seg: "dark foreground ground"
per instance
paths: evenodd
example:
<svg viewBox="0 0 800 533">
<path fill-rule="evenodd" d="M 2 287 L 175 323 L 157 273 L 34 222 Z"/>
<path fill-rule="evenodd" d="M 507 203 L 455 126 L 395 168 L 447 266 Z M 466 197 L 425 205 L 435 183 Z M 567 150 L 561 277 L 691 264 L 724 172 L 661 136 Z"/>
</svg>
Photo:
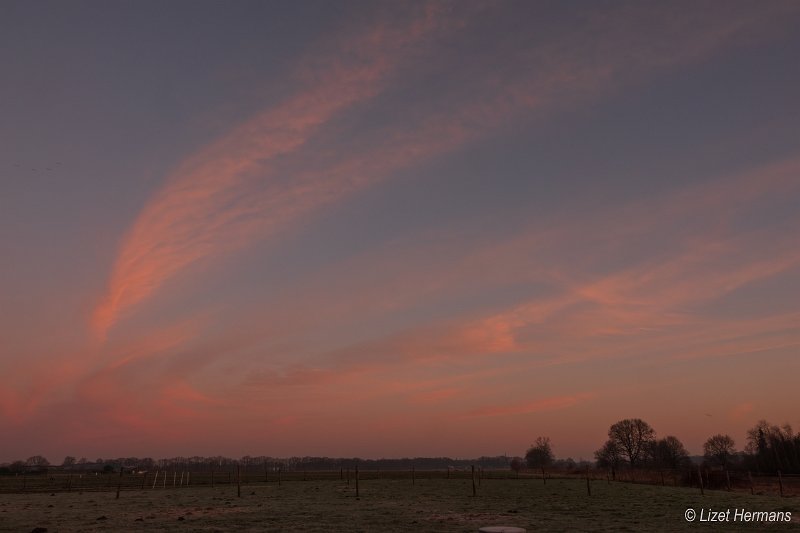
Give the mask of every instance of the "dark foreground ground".
<svg viewBox="0 0 800 533">
<path fill-rule="evenodd" d="M 480 527 L 495 525 L 518 526 L 531 531 L 677 531 L 800 530 L 800 498 L 710 491 L 701 496 L 698 489 L 593 481 L 589 497 L 584 479 L 549 479 L 546 485 L 536 479 L 483 479 L 474 498 L 470 479 L 417 479 L 414 485 L 408 479 L 373 479 L 360 481 L 360 498 L 355 496 L 355 484 L 337 480 L 264 482 L 243 486 L 240 498 L 234 485 L 123 491 L 117 501 L 114 492 L 77 492 L 0 494 L 0 531 L 30 532 L 38 527 L 53 531 L 396 531 L 477 531 Z M 751 511 L 791 511 L 792 522 L 726 522 L 714 524 L 699 521 L 700 510 L 731 511 L 731 521 L 736 509 Z M 698 514 L 694 521 L 688 523 L 684 515 L 690 507 Z"/>
</svg>

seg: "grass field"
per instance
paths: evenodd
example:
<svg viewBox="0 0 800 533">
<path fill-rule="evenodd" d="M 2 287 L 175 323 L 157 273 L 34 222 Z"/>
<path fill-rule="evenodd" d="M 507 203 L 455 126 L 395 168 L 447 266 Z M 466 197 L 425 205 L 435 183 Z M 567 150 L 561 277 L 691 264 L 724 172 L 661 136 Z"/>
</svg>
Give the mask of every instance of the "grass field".
<svg viewBox="0 0 800 533">
<path fill-rule="evenodd" d="M 252 483 L 242 486 L 242 497 L 237 497 L 237 485 L 224 485 L 123 491 L 117 501 L 114 491 L 0 494 L 0 530 L 28 532 L 38 527 L 53 531 L 457 531 L 476 531 L 482 526 L 505 525 L 521 527 L 531 531 L 677 531 L 800 530 L 800 499 L 709 491 L 702 497 L 697 489 L 592 481 L 592 495 L 588 497 L 585 479 L 549 479 L 546 485 L 536 479 L 483 479 L 474 498 L 470 479 L 416 479 L 383 478 L 360 480 L 360 498 L 355 496 L 355 485 L 336 479 Z M 792 521 L 768 525 L 761 523 L 687 523 L 684 514 L 687 508 L 721 510 L 742 508 L 748 511 L 792 511 Z"/>
</svg>

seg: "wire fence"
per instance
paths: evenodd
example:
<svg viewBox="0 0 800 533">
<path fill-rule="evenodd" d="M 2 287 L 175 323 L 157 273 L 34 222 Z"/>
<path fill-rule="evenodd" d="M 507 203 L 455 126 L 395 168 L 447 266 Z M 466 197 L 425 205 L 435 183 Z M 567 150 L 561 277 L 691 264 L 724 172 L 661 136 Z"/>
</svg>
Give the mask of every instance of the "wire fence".
<svg viewBox="0 0 800 533">
<path fill-rule="evenodd" d="M 218 468 L 170 468 L 147 471 L 126 470 L 118 471 L 84 471 L 58 467 L 0 475 L 0 493 L 85 492 L 110 491 L 179 490 L 191 487 L 240 486 L 263 484 L 297 483 L 307 481 L 338 480 L 344 484 L 354 485 L 358 482 L 377 479 L 406 480 L 412 484 L 427 479 L 473 480 L 473 484 L 480 486 L 484 480 L 501 479 L 517 479 L 546 483 L 550 479 L 573 479 L 586 480 L 587 492 L 591 495 L 591 483 L 634 483 L 694 488 L 700 490 L 721 490 L 785 496 L 800 496 L 800 474 L 765 474 L 746 471 L 698 468 L 679 470 L 621 470 L 589 469 L 568 471 L 528 470 L 517 472 L 506 470 L 463 469 L 391 471 L 347 469 L 314 471 L 234 466 Z"/>
<path fill-rule="evenodd" d="M 0 476 L 0 493 L 45 492 L 159 490 L 204 486 L 231 485 L 248 485 L 268 483 L 290 483 L 317 480 L 340 480 L 346 484 L 355 483 L 357 478 L 361 480 L 382 479 L 409 479 L 413 483 L 419 480 L 436 478 L 457 479 L 469 479 L 473 475 L 470 470 L 454 469 L 438 471 L 426 470 L 392 471 L 346 469 L 317 471 L 246 468 L 224 468 L 186 469 L 162 469 L 147 471 L 90 471 L 70 470 L 58 467 L 4 475 Z M 487 478 L 511 478 L 514 474 L 504 471 L 485 471 L 478 468 L 475 475 L 478 481 Z"/>
</svg>

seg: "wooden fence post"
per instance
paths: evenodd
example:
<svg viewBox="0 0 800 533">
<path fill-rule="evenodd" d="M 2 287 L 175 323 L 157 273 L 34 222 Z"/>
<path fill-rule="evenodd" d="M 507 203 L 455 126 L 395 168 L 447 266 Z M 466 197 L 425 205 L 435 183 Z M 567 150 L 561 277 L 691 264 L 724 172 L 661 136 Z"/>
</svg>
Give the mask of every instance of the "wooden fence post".
<svg viewBox="0 0 800 533">
<path fill-rule="evenodd" d="M 748 469 L 748 475 L 750 487 L 751 495 L 754 495 L 754 485 L 751 473 Z"/>
<path fill-rule="evenodd" d="M 411 473 L 412 485 L 415 485 L 415 468 L 416 467 L 412 466 Z"/>
<path fill-rule="evenodd" d="M 474 465 L 471 465 L 471 471 L 472 489 L 473 497 L 477 496 L 476 495 L 475 471 L 475 469 Z"/>
<path fill-rule="evenodd" d="M 240 466 L 238 463 L 236 468 L 237 478 L 237 497 L 241 497 L 241 471 Z"/>
<path fill-rule="evenodd" d="M 546 484 L 546 477 L 544 468 L 543 467 L 541 468 L 543 484 Z"/>
<path fill-rule="evenodd" d="M 119 499 L 124 469 L 120 466 L 120 473 L 117 488 L 116 495 L 115 499 Z"/>
<path fill-rule="evenodd" d="M 591 496 L 591 489 L 589 471 L 589 467 L 587 465 L 586 473 L 587 496 Z"/>
<path fill-rule="evenodd" d="M 278 475 L 278 486 L 281 486 L 281 468 L 279 465 L 277 473 Z"/>
<path fill-rule="evenodd" d="M 156 484 L 158 479 L 159 471 L 157 470 L 154 480 L 153 485 L 151 490 L 155 489 Z"/>
<path fill-rule="evenodd" d="M 780 496 L 783 497 L 784 495 L 784 493 L 782 479 L 782 475 L 780 470 L 777 471 L 778 475 L 779 486 Z"/>
<path fill-rule="evenodd" d="M 732 490 L 731 483 L 730 475 L 728 470 L 726 468 L 725 472 L 726 476 L 727 490 L 728 491 L 730 492 Z"/>
<path fill-rule="evenodd" d="M 210 480 L 211 486 L 213 489 L 214 485 L 214 474 L 213 463 L 210 467 Z"/>
<path fill-rule="evenodd" d="M 704 493 L 704 487 L 702 475 L 702 471 L 698 465 L 697 473 L 698 473 L 699 484 L 701 495 L 705 494 Z"/>
<path fill-rule="evenodd" d="M 359 472 L 358 465 L 356 465 L 355 468 L 355 473 L 356 493 L 356 497 L 358 498 L 360 497 L 359 486 Z"/>
</svg>

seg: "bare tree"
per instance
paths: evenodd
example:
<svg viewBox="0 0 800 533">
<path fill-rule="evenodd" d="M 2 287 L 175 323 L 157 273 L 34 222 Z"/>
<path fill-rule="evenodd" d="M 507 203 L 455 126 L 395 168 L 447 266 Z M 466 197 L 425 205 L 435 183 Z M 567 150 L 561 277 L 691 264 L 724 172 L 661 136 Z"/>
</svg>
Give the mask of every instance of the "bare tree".
<svg viewBox="0 0 800 533">
<path fill-rule="evenodd" d="M 614 442 L 624 457 L 626 457 L 631 467 L 638 466 L 639 461 L 643 458 L 646 450 L 655 439 L 655 432 L 651 426 L 642 420 L 638 419 L 626 419 L 613 424 L 610 428 L 608 434 L 610 440 Z"/>
<path fill-rule="evenodd" d="M 612 477 L 616 480 L 616 472 L 619 467 L 624 461 L 622 454 L 616 442 L 612 440 L 608 440 L 600 449 L 595 452 L 595 457 L 598 467 L 605 468 L 610 468 L 612 472 Z"/>
<path fill-rule="evenodd" d="M 733 439 L 728 435 L 717 434 L 709 438 L 703 445 L 704 455 L 709 462 L 723 467 L 727 467 L 728 463 L 735 453 L 735 444 Z"/>
<path fill-rule="evenodd" d="M 40 455 L 30 456 L 26 461 L 26 465 L 34 467 L 45 467 L 50 465 L 49 461 L 44 457 Z"/>
<path fill-rule="evenodd" d="M 687 451 L 679 439 L 673 436 L 668 436 L 656 441 L 653 446 L 653 459 L 658 466 L 674 469 L 678 469 L 686 466 L 689 462 L 689 456 Z"/>
<path fill-rule="evenodd" d="M 747 432 L 747 443 L 744 450 L 749 454 L 747 460 L 758 470 L 764 469 L 768 471 L 782 470 L 784 471 L 800 473 L 800 435 L 794 433 L 790 425 L 785 423 L 782 427 L 771 424 L 765 420 L 761 420 Z"/>
<path fill-rule="evenodd" d="M 541 468 L 550 465 L 553 461 L 554 457 L 551 446 L 551 440 L 547 437 L 538 437 L 535 442 L 527 451 L 525 457 L 528 468 Z"/>
<path fill-rule="evenodd" d="M 66 456 L 62 462 L 62 466 L 67 467 L 75 465 L 76 461 L 76 458 L 72 456 Z"/>
</svg>

